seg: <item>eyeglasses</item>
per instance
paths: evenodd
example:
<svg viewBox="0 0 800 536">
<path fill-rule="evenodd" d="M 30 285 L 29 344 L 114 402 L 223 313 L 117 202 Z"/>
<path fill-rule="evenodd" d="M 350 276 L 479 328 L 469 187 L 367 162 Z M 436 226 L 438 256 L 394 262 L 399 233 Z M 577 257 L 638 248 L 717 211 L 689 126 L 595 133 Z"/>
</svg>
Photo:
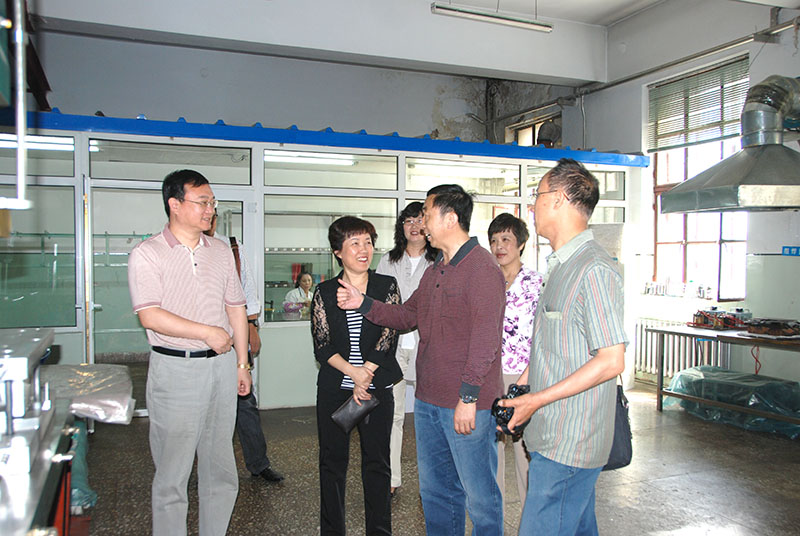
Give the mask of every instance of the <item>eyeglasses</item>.
<svg viewBox="0 0 800 536">
<path fill-rule="evenodd" d="M 538 197 L 538 196 L 550 193 L 558 192 L 559 190 L 555 189 L 557 190 L 553 190 L 541 192 L 534 192 L 531 196 L 531 197 L 534 203 Z"/>
<path fill-rule="evenodd" d="M 219 203 L 216 199 L 200 201 L 196 201 L 188 199 L 183 199 L 183 201 L 187 201 L 203 207 L 204 210 L 210 208 L 216 210 Z"/>
<path fill-rule="evenodd" d="M 421 218 L 407 218 L 403 221 L 403 225 L 409 226 L 413 225 L 422 226 L 424 221 L 424 219 L 420 217 Z"/>
</svg>

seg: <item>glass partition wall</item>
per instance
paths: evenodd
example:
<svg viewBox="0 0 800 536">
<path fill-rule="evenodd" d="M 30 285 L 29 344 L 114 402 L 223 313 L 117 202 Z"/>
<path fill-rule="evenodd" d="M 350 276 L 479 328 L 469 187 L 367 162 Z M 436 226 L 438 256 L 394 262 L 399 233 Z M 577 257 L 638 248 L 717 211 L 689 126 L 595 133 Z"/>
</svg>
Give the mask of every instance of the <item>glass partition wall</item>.
<svg viewBox="0 0 800 536">
<path fill-rule="evenodd" d="M 395 199 L 387 198 L 343 197 L 318 197 L 267 195 L 264 199 L 264 219 L 265 237 L 264 260 L 264 300 L 265 322 L 308 319 L 308 310 L 296 311 L 290 306 L 284 308 L 287 293 L 295 288 L 299 274 L 304 271 L 311 274 L 314 285 L 336 276 L 341 270 L 329 246 L 328 229 L 331 223 L 342 216 L 354 216 L 370 221 L 375 227 L 378 237 L 375 247 L 372 265 L 373 270 L 377 265 L 381 256 L 393 246 L 393 235 L 397 204 Z"/>
<path fill-rule="evenodd" d="M 426 191 L 437 184 L 457 183 L 477 196 L 470 231 L 487 248 L 489 222 L 504 211 L 525 218 L 532 235 L 523 260 L 541 271 L 550 245 L 536 237 L 530 196 L 553 162 L 518 159 L 406 153 L 400 151 L 294 146 L 277 144 L 137 136 L 58 132 L 51 136 L 37 136 L 30 148 L 31 174 L 51 177 L 58 184 L 31 186 L 35 210 L 14 215 L 11 235 L 0 239 L 0 280 L 2 327 L 53 326 L 80 328 L 80 303 L 101 304 L 94 307 L 94 355 L 147 351 L 143 330 L 131 310 L 127 284 L 127 255 L 137 243 L 162 229 L 166 221 L 159 187 L 164 175 L 179 168 L 193 168 L 207 176 L 219 200 L 219 232 L 242 242 L 256 278 L 266 323 L 299 321 L 282 306 L 300 270 L 310 271 L 315 284 L 336 275 L 340 269 L 328 246 L 327 228 L 334 219 L 347 214 L 371 220 L 379 234 L 373 265 L 392 247 L 395 217 L 409 201 L 424 200 Z M 625 222 L 625 167 L 589 166 L 601 182 L 601 201 L 590 223 L 594 224 Z M 0 189 L 11 191 L 15 182 L 13 141 L 0 139 Z M 75 201 L 85 194 L 90 201 L 86 218 L 91 227 L 90 268 L 81 263 L 83 217 Z M 83 289 L 80 273 L 90 273 L 90 287 Z"/>
<path fill-rule="evenodd" d="M 73 326 L 77 323 L 76 304 L 76 238 L 74 188 L 70 186 L 34 186 L 28 188 L 28 197 L 41 211 L 15 211 L 11 213 L 11 230 L 8 236 L 0 237 L 0 329 L 20 327 L 46 327 Z M 12 197 L 16 195 L 15 186 L 0 184 L 0 196 Z"/>
</svg>

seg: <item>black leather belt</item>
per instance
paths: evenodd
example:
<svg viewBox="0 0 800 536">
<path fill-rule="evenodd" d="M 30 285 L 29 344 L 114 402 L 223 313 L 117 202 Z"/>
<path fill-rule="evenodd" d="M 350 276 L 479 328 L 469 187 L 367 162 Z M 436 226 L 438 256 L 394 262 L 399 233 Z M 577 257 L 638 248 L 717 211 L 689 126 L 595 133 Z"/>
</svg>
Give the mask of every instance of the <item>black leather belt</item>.
<svg viewBox="0 0 800 536">
<path fill-rule="evenodd" d="M 194 358 L 209 358 L 219 355 L 215 351 L 211 349 L 195 351 L 185 350 L 180 350 L 157 346 L 152 346 L 153 351 L 161 354 L 175 357 Z"/>
</svg>

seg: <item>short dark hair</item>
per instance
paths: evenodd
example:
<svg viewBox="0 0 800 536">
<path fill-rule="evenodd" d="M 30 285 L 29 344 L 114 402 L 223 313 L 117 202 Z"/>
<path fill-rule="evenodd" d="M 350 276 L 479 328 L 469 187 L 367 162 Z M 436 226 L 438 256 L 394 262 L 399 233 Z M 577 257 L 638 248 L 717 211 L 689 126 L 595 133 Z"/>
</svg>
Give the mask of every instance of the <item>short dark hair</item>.
<svg viewBox="0 0 800 536">
<path fill-rule="evenodd" d="M 578 209 L 589 220 L 599 199 L 599 182 L 582 164 L 572 159 L 563 158 L 558 161 L 556 166 L 546 173 L 545 177 L 548 182 L 548 189 L 553 190 L 562 190 L 570 203 Z"/>
<path fill-rule="evenodd" d="M 306 271 L 301 271 L 298 275 L 295 281 L 295 288 L 299 288 L 301 279 L 305 275 L 309 275 L 312 279 L 312 285 L 313 283 L 313 276 L 310 272 Z"/>
<path fill-rule="evenodd" d="M 342 249 L 344 241 L 349 237 L 360 234 L 369 234 L 372 240 L 373 246 L 377 243 L 377 233 L 372 223 L 366 220 L 351 216 L 344 216 L 334 221 L 329 227 L 328 236 L 329 242 L 332 252 L 339 251 Z M 336 257 L 339 266 L 343 266 L 340 258 Z"/>
<path fill-rule="evenodd" d="M 389 252 L 389 258 L 392 263 L 399 262 L 403 256 L 408 242 L 405 236 L 404 227 L 404 222 L 407 217 L 415 218 L 421 216 L 423 212 L 423 204 L 418 201 L 414 201 L 405 207 L 400 213 L 396 221 L 394 232 L 394 247 Z M 435 248 L 426 240 L 425 257 L 428 261 L 434 262 L 439 250 Z"/>
<path fill-rule="evenodd" d="M 524 252 L 524 248 L 529 237 L 529 232 L 526 224 L 522 219 L 518 218 L 511 214 L 507 213 L 502 213 L 493 219 L 488 228 L 488 238 L 490 242 L 493 235 L 504 231 L 511 231 L 517 240 L 517 244 L 523 246 L 520 254 Z"/>
<path fill-rule="evenodd" d="M 168 202 L 170 198 L 175 198 L 180 201 L 184 201 L 185 189 L 185 185 L 189 184 L 194 187 L 198 187 L 210 183 L 201 173 L 188 169 L 183 169 L 171 173 L 165 177 L 162 183 L 162 195 L 166 214 L 169 218 L 170 214 L 170 210 Z"/>
<path fill-rule="evenodd" d="M 453 211 L 458 218 L 459 224 L 462 230 L 469 232 L 471 218 L 473 207 L 473 202 L 472 195 L 468 193 L 458 184 L 447 184 L 434 187 L 427 192 L 427 196 L 434 196 L 432 204 L 435 207 L 443 214 Z"/>
</svg>

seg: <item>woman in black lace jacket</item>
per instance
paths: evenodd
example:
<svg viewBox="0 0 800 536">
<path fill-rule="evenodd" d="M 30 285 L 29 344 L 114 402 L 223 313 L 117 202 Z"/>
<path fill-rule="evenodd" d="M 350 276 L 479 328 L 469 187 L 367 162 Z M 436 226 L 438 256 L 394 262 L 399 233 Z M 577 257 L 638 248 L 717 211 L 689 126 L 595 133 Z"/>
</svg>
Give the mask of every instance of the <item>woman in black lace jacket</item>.
<svg viewBox="0 0 800 536">
<path fill-rule="evenodd" d="M 389 446 L 394 404 L 392 386 L 403 377 L 395 358 L 397 331 L 372 324 L 356 311 L 344 311 L 338 308 L 336 294 L 341 278 L 374 299 L 394 304 L 401 302 L 398 286 L 393 277 L 377 274 L 370 269 L 377 234 L 371 222 L 348 216 L 335 220 L 329 228 L 329 241 L 333 252 L 343 269 L 337 277 L 319 284 L 312 299 L 311 325 L 315 356 L 320 364 L 317 386 L 317 414 L 321 503 L 320 524 L 322 535 L 345 535 L 344 498 L 350 439 L 331 419 L 331 413 L 352 396 L 359 401 L 377 397 L 380 402 L 358 426 L 361 450 L 361 469 L 364 494 L 367 536 L 391 534 L 391 510 Z"/>
</svg>

